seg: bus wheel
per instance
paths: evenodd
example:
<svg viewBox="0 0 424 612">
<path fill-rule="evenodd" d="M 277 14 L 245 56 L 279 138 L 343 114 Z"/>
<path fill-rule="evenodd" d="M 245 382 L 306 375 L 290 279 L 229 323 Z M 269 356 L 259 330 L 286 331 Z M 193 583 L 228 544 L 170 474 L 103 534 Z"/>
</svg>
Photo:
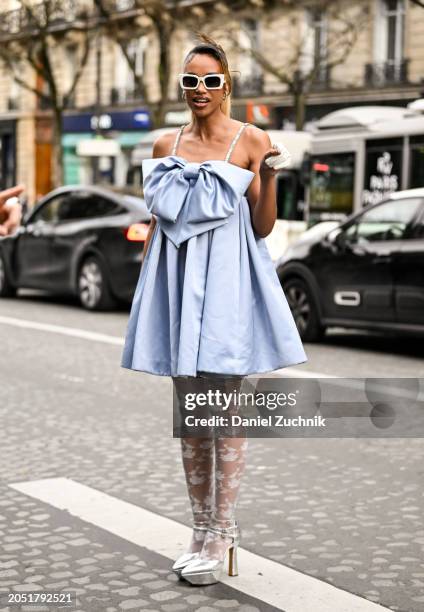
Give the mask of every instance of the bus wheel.
<svg viewBox="0 0 424 612">
<path fill-rule="evenodd" d="M 282 286 L 285 294 L 302 341 L 315 342 L 321 340 L 325 331 L 325 327 L 320 323 L 319 316 L 310 288 L 302 279 L 294 277 L 282 282 Z"/>
</svg>

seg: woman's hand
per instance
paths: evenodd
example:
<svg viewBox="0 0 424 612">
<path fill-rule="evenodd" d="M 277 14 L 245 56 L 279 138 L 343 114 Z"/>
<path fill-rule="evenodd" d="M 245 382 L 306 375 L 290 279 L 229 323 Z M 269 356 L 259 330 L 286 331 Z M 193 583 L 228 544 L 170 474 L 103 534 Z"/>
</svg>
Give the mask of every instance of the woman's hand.
<svg viewBox="0 0 424 612">
<path fill-rule="evenodd" d="M 266 151 L 260 163 L 259 172 L 261 180 L 266 180 L 270 178 L 275 176 L 278 172 L 278 170 L 272 168 L 266 163 L 266 159 L 270 157 L 279 155 L 281 152 L 277 146 L 273 145 L 271 148 Z"/>
<path fill-rule="evenodd" d="M 6 236 L 12 234 L 20 224 L 22 216 L 22 205 L 18 202 L 7 204 L 7 202 L 10 198 L 19 196 L 24 190 L 24 186 L 17 186 L 0 192 L 0 236 Z"/>
</svg>

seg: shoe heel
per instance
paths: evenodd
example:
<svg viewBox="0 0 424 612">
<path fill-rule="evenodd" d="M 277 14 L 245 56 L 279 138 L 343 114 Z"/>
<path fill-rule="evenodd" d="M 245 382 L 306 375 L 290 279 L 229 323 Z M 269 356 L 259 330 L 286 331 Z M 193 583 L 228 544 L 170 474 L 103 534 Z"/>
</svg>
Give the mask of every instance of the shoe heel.
<svg viewBox="0 0 424 612">
<path fill-rule="evenodd" d="M 233 546 L 229 548 L 228 570 L 228 575 L 231 576 L 237 576 L 238 574 L 237 552 L 237 545 Z"/>
</svg>

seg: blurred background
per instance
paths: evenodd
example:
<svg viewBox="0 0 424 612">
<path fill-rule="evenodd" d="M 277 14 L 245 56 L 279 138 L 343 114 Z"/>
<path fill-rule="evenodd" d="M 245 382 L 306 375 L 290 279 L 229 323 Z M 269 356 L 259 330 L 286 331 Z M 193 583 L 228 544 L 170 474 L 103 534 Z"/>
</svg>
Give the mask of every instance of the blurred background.
<svg viewBox="0 0 424 612">
<path fill-rule="evenodd" d="M 185 54 L 197 42 L 194 33 L 198 28 L 214 36 L 226 49 L 233 78 L 232 117 L 267 129 L 291 132 L 279 137 L 295 155 L 294 165 L 299 167 L 305 152 L 311 148 L 309 136 L 318 120 L 335 110 L 366 105 L 405 107 L 424 94 L 423 68 L 424 8 L 422 0 L 279 1 L 271 0 L 200 1 L 124 0 L 2 0 L 0 20 L 0 189 L 20 182 L 26 185 L 30 205 L 54 188 L 62 185 L 102 183 L 117 187 L 141 186 L 140 159 L 151 154 L 152 130 L 176 128 L 190 119 L 179 90 L 178 77 Z M 286 196 L 280 195 L 279 217 L 299 221 L 305 220 L 304 187 L 290 171 L 282 173 Z M 423 172 L 422 135 L 420 168 Z M 348 203 L 344 202 L 344 212 L 350 212 Z M 345 174 L 350 162 L 344 159 Z"/>
</svg>

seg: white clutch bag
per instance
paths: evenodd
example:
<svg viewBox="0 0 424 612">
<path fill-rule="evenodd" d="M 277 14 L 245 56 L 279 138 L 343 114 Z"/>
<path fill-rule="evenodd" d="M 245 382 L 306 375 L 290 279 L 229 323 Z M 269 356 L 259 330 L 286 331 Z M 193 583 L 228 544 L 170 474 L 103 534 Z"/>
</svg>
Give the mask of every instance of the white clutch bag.
<svg viewBox="0 0 424 612">
<path fill-rule="evenodd" d="M 280 144 L 273 144 L 273 148 L 277 149 L 280 154 L 268 157 L 265 161 L 269 167 L 274 168 L 272 169 L 278 170 L 287 167 L 291 162 L 292 157 L 290 153 L 287 148 Z"/>
</svg>

